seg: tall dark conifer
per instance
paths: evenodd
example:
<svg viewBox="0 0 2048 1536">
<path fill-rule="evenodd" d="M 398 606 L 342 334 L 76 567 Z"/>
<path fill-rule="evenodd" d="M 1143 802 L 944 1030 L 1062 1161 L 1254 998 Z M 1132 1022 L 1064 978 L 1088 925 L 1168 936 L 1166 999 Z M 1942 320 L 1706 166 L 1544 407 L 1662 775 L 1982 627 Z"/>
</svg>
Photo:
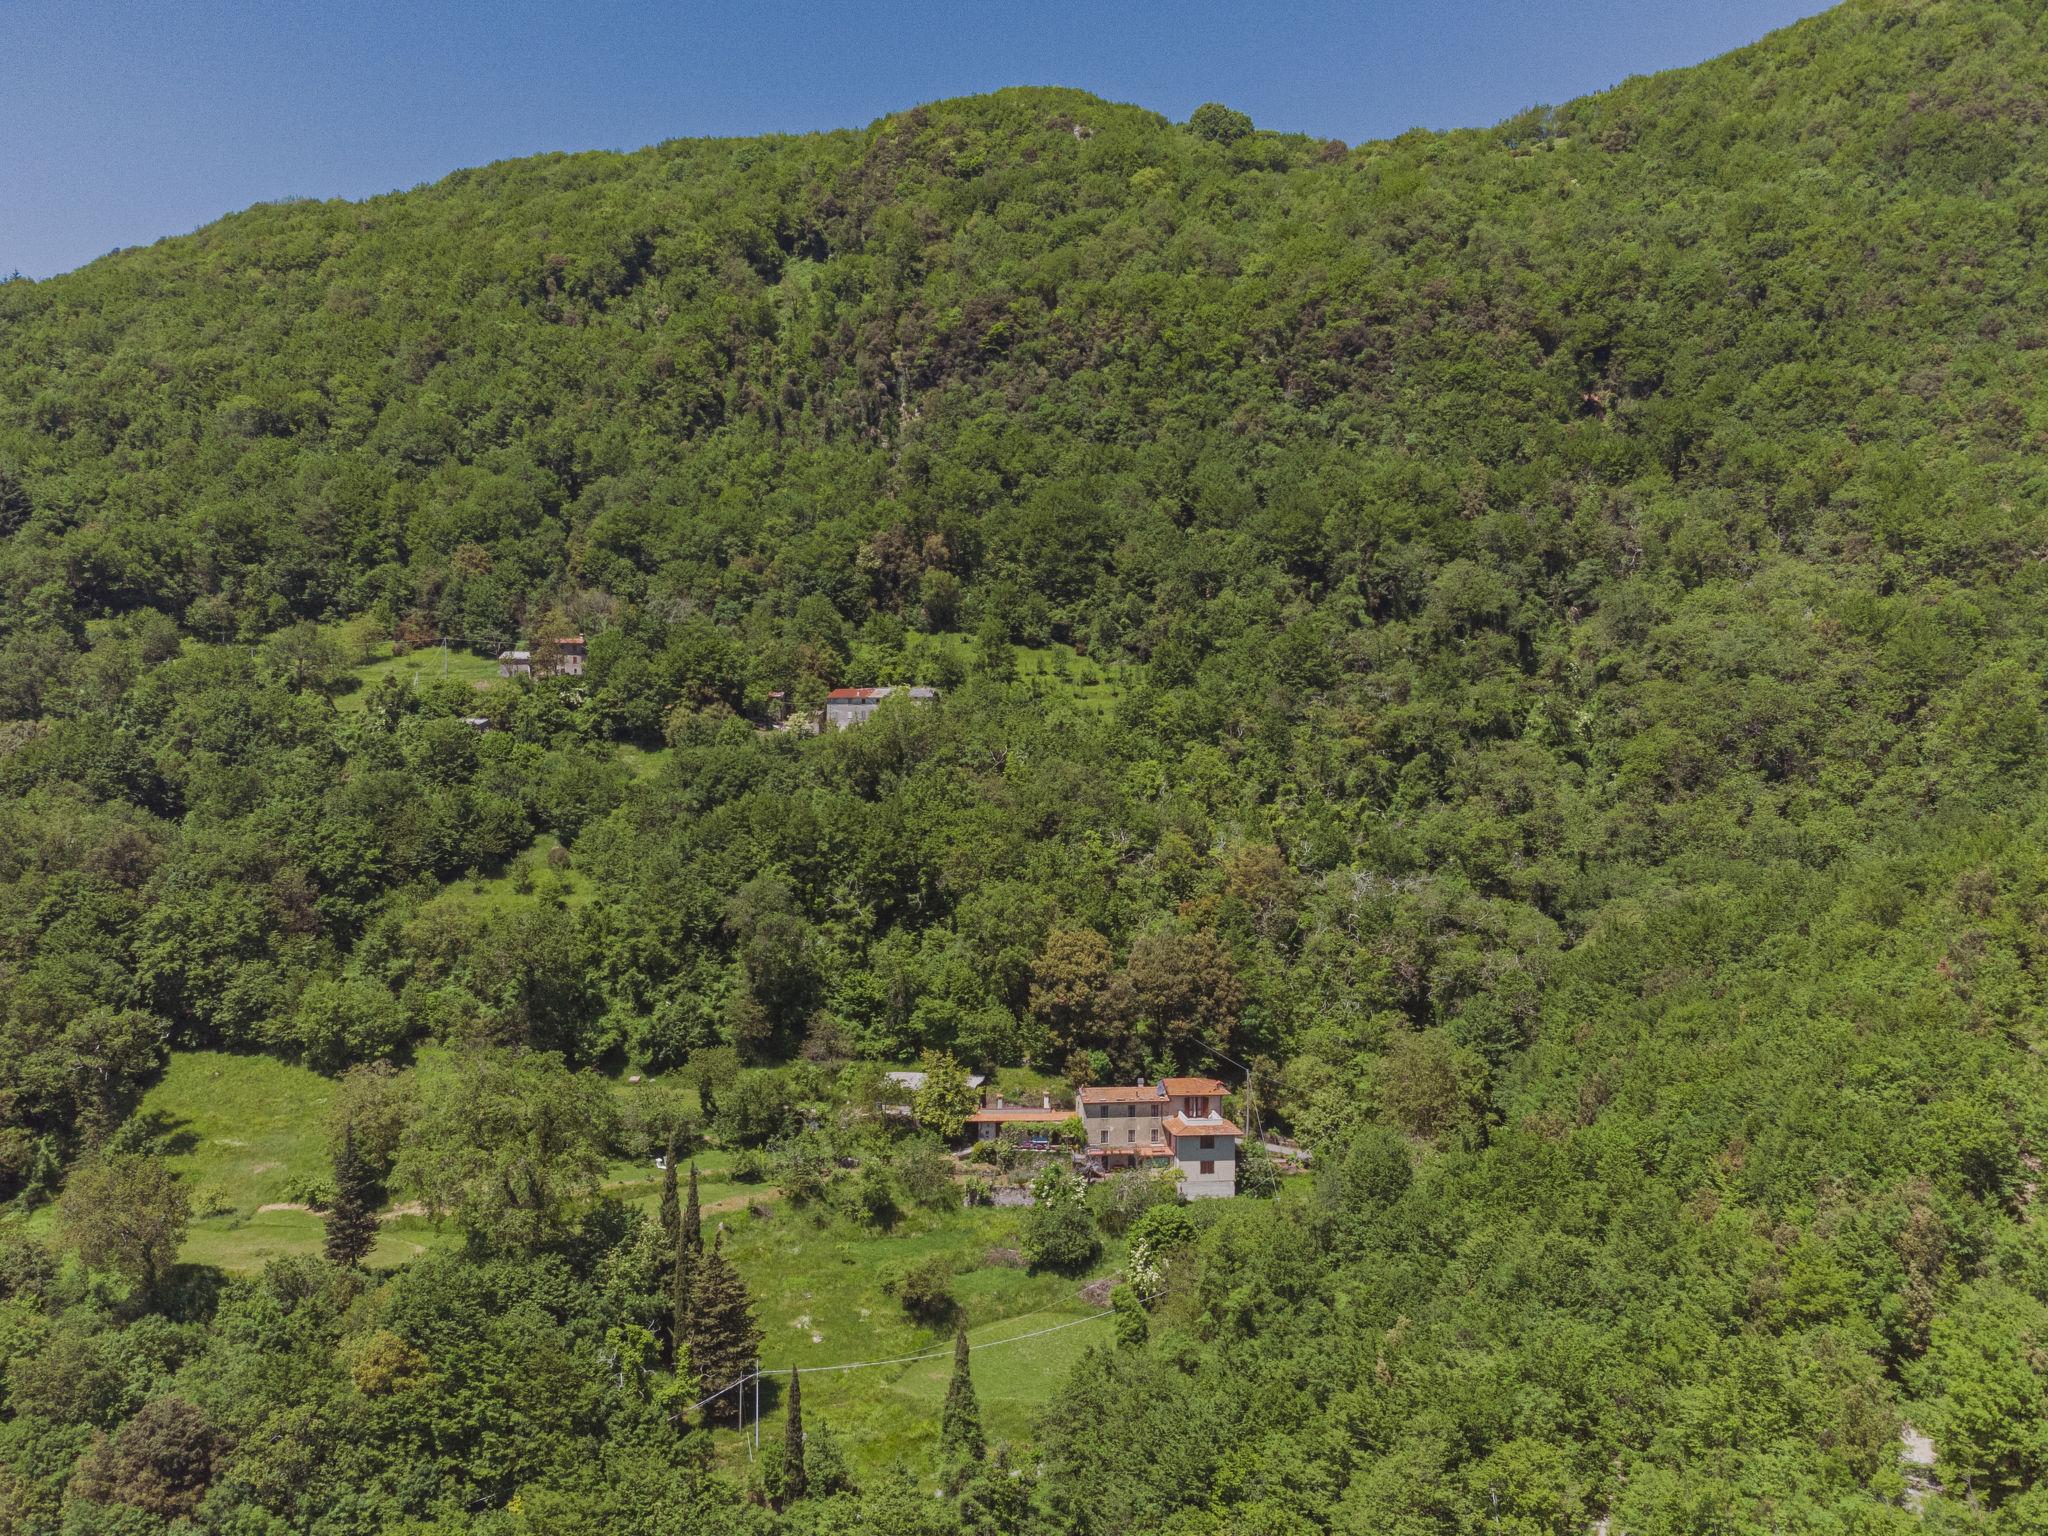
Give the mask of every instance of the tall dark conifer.
<svg viewBox="0 0 2048 1536">
<path fill-rule="evenodd" d="M 676 1168 L 676 1146 L 672 1137 L 667 1147 L 660 1207 L 660 1222 L 664 1252 L 673 1253 L 681 1227 L 681 1215 L 678 1192 L 678 1178 Z"/>
<path fill-rule="evenodd" d="M 688 1298 L 687 1359 L 701 1394 L 715 1394 L 747 1377 L 756 1363 L 762 1335 L 755 1318 L 751 1297 L 735 1266 L 722 1254 L 722 1239 L 697 1263 Z M 707 1416 L 716 1421 L 737 1422 L 741 1404 L 738 1393 L 726 1393 L 708 1406 Z M 678 1253 L 687 1251 L 687 1228 Z"/>
<path fill-rule="evenodd" d="M 374 1244 L 379 1229 L 375 1214 L 375 1180 L 366 1162 L 357 1151 L 352 1126 L 345 1127 L 343 1141 L 333 1160 L 334 1199 L 325 1219 L 326 1232 L 325 1253 L 330 1261 L 349 1268 L 360 1264 Z"/>
<path fill-rule="evenodd" d="M 956 1322 L 955 1354 L 953 1372 L 942 1410 L 940 1449 L 943 1460 L 954 1466 L 981 1459 L 985 1452 L 985 1441 L 978 1410 L 978 1402 L 971 1377 L 970 1350 L 964 1322 L 962 1318 Z"/>
<path fill-rule="evenodd" d="M 799 1371 L 792 1365 L 788 1385 L 784 1451 L 784 1502 L 793 1502 L 806 1496 L 808 1486 L 805 1459 L 805 1436 L 802 1419 Z"/>
<path fill-rule="evenodd" d="M 683 1211 L 679 1232 L 680 1241 L 690 1247 L 694 1256 L 701 1258 L 704 1248 L 701 1226 L 701 1213 L 697 1171 L 693 1162 L 690 1168 L 687 1203 Z"/>
<path fill-rule="evenodd" d="M 671 1255 L 669 1340 L 671 1364 L 679 1370 L 690 1364 L 688 1353 L 694 1290 L 703 1252 L 697 1170 L 691 1164 L 687 1204 L 672 1228 L 670 1251 Z M 664 1199 L 664 1223 L 668 1226 Z"/>
</svg>

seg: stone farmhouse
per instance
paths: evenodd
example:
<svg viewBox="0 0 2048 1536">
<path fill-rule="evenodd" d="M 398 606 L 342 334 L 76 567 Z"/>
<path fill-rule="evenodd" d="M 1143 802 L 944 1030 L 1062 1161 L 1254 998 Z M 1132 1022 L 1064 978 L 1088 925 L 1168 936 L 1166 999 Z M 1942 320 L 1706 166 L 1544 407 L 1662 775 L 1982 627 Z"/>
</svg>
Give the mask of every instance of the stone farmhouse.
<svg viewBox="0 0 2048 1536">
<path fill-rule="evenodd" d="M 937 698 L 937 690 L 927 687 L 894 688 L 886 687 L 836 688 L 827 695 L 823 719 L 824 729 L 845 730 L 870 718 L 884 699 L 900 692 L 916 702 L 928 702 Z"/>
<path fill-rule="evenodd" d="M 556 638 L 550 642 L 556 656 L 551 666 L 544 659 L 540 666 L 541 675 L 581 676 L 584 672 L 587 655 L 586 637 L 577 635 Z M 536 675 L 536 659 L 533 651 L 521 649 L 499 652 L 499 676 L 506 677 Z"/>
<path fill-rule="evenodd" d="M 1077 1093 L 1077 1107 L 1086 1128 L 1086 1157 L 1091 1167 L 1103 1172 L 1160 1163 L 1178 1169 L 1182 1176 L 1181 1191 L 1187 1199 L 1227 1197 L 1235 1194 L 1238 1150 L 1244 1132 L 1220 1113 L 1227 1085 L 1213 1078 L 1167 1076 L 1149 1085 L 1084 1087 Z"/>
</svg>

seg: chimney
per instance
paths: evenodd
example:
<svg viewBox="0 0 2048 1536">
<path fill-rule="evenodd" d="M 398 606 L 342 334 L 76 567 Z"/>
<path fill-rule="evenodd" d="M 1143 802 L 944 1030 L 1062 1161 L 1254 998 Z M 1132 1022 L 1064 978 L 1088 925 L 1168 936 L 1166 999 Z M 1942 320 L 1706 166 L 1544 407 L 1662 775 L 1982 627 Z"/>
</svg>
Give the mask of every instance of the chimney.
<svg viewBox="0 0 2048 1536">
<path fill-rule="evenodd" d="M 1162 1076 L 1157 1082 L 1156 1087 L 1157 1096 L 1161 1098 L 1168 1097 L 1165 1082 Z"/>
<path fill-rule="evenodd" d="M 999 1110 L 1005 1107 L 1003 1097 L 999 1092 L 996 1097 L 996 1108 Z"/>
<path fill-rule="evenodd" d="M 1050 1094 L 1047 1092 L 1042 1095 L 1042 1105 L 1043 1109 L 1049 1111 L 1051 1108 Z"/>
</svg>

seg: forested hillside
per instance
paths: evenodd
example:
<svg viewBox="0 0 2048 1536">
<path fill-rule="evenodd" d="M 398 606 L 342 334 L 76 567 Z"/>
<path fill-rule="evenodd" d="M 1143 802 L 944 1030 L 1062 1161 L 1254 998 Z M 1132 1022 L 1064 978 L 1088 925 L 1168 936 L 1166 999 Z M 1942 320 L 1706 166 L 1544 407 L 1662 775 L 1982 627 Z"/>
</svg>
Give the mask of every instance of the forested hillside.
<svg viewBox="0 0 2048 1536">
<path fill-rule="evenodd" d="M 1477 130 L 1350 147 L 1268 132 L 1219 107 L 1182 124 L 1066 90 L 1019 90 L 916 108 L 857 132 L 510 161 L 370 202 L 270 204 L 42 283 L 0 283 L 0 1200 L 0 1532 L 561 1532 L 1564 1533 L 2030 1531 L 2048 1527 L 2048 1252 L 2032 1210 L 2048 1118 L 2048 790 L 2040 767 L 2048 618 L 2047 36 L 2040 0 L 1854 0 L 1727 58 Z M 844 1474 L 795 1493 L 726 1456 L 635 1340 L 667 1316 L 642 1215 L 589 1199 L 605 1157 L 646 1152 L 648 1129 L 610 1125 L 603 1076 L 663 1072 L 725 1089 L 682 1133 L 778 1155 L 791 1205 L 839 1159 L 912 1188 L 911 1153 L 844 1118 L 870 1064 L 935 1053 L 1082 1082 L 1222 1071 L 1239 1118 L 1301 1140 L 1317 1169 L 1282 1195 L 1204 1207 L 1116 1345 L 1087 1353 L 1011 1466 Z M 564 1180 L 394 1274 L 293 1259 L 252 1275 L 110 1267 L 80 1211 L 157 1159 L 135 1105 L 174 1051 L 268 1052 L 331 1077 L 358 1108 L 421 1081 L 374 1171 L 437 1206 L 422 1156 L 491 1104 L 548 1148 L 595 1136 Z M 362 665 L 439 644 L 476 656 L 574 631 L 589 636 L 588 673 L 490 687 Z M 768 695 L 919 681 L 943 691 L 839 736 L 759 729 Z M 1902 1421 L 1933 1435 L 1944 1494 L 1909 1512 L 1897 1454 Z M 419 1075 L 424 1058 L 481 1063 L 466 1088 Z"/>
</svg>

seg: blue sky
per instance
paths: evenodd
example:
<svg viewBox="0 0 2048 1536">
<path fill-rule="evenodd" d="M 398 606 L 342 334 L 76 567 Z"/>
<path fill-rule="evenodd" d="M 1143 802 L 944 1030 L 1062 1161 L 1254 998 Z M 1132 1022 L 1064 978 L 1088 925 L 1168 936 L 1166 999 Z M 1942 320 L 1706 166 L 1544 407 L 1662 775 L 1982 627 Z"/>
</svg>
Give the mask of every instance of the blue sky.
<svg viewBox="0 0 2048 1536">
<path fill-rule="evenodd" d="M 360 197 L 432 180 L 459 167 L 546 150 L 635 147 L 668 138 L 857 126 L 919 102 L 1017 84 L 1068 84 L 1180 117 L 1211 98 L 1248 112 L 1260 125 L 1358 142 L 1407 130 L 1490 124 L 1534 103 L 1561 101 L 1636 74 L 1700 61 L 1825 7 L 1814 0 L 1353 0 L 1183 0 L 1180 4 L 1052 0 L 1026 5 L 966 0 L 725 0 L 502 0 L 0 0 L 0 271 L 47 277 L 117 248 L 183 232 L 256 201 L 286 196 Z"/>
</svg>

